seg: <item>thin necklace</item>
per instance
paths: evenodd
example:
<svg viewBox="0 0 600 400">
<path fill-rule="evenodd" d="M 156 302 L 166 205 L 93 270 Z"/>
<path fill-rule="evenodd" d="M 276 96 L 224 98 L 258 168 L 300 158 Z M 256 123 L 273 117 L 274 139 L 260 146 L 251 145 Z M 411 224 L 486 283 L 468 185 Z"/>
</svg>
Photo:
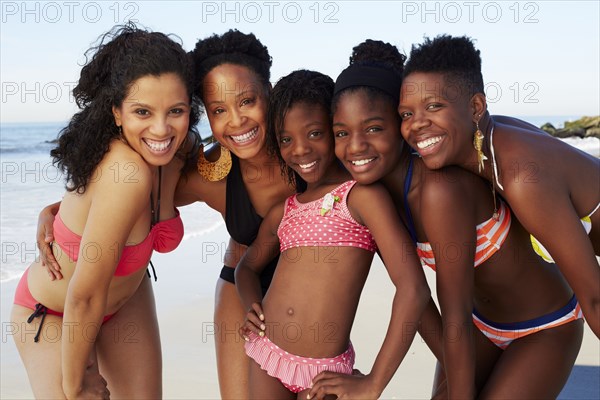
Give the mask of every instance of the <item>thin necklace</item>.
<svg viewBox="0 0 600 400">
<path fill-rule="evenodd" d="M 160 214 L 161 187 L 162 175 L 162 166 L 158 166 L 158 189 L 156 209 L 154 207 L 153 195 L 151 194 L 150 198 L 151 206 L 151 226 L 155 225 L 159 222 Z"/>
<path fill-rule="evenodd" d="M 499 219 L 499 214 L 497 204 L 495 185 L 497 184 L 500 189 L 505 190 L 499 182 L 498 175 L 497 165 L 495 157 L 495 153 L 493 143 L 493 134 L 495 126 L 492 119 L 492 126 L 490 134 L 490 149 L 492 156 L 493 173 L 492 178 L 492 182 L 491 182 L 493 197 L 494 206 L 494 210 L 492 218 L 496 221 L 500 220 Z"/>
</svg>

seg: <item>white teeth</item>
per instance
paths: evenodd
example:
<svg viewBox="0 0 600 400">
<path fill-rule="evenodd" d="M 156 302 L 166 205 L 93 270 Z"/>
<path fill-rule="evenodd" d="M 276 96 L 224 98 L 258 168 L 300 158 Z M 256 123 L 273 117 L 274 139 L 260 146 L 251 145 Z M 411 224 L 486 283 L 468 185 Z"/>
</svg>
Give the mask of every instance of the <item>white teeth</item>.
<svg viewBox="0 0 600 400">
<path fill-rule="evenodd" d="M 258 130 L 258 126 L 250 131 L 244 134 L 235 136 L 230 136 L 234 142 L 239 143 L 243 143 L 255 138 L 256 137 Z"/>
<path fill-rule="evenodd" d="M 317 162 L 318 161 L 314 161 L 308 164 L 297 164 L 299 165 L 301 169 L 306 169 L 310 168 L 316 164 Z"/>
<path fill-rule="evenodd" d="M 366 165 L 367 164 L 374 160 L 376 158 L 372 158 L 368 159 L 358 160 L 350 161 L 353 165 L 358 166 Z"/>
<path fill-rule="evenodd" d="M 171 143 L 173 139 L 174 138 L 171 138 L 167 140 L 160 141 L 156 141 L 151 139 L 145 138 L 144 140 L 145 142 L 151 149 L 152 150 L 156 152 L 161 152 L 167 149 Z"/>
<path fill-rule="evenodd" d="M 433 137 L 435 138 L 430 138 L 423 141 L 417 143 L 417 146 L 419 149 L 423 149 L 439 142 L 443 138 L 439 137 Z"/>
</svg>

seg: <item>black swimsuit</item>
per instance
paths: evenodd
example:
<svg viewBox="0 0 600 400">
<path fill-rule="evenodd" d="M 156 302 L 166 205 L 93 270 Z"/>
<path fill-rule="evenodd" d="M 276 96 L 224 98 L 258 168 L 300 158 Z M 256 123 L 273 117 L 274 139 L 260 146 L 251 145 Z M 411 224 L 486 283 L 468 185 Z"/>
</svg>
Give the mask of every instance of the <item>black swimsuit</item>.
<svg viewBox="0 0 600 400">
<path fill-rule="evenodd" d="M 232 154 L 232 167 L 227 177 L 226 188 L 226 207 L 225 220 L 226 226 L 231 238 L 242 245 L 249 246 L 255 239 L 263 219 L 256 211 L 252 204 L 243 181 L 239 161 L 237 157 Z M 265 294 L 270 284 L 278 261 L 278 257 L 274 257 L 265 268 L 260 275 L 261 286 L 263 294 Z M 221 271 L 220 276 L 223 279 L 231 283 L 235 283 L 234 272 L 234 267 L 224 266 Z"/>
</svg>

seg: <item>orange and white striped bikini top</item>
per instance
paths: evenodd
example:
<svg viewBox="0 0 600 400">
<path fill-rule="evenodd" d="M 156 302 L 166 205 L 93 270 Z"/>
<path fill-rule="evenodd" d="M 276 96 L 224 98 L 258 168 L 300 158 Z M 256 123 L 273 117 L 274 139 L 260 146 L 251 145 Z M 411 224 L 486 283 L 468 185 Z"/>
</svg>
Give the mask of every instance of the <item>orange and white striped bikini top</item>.
<svg viewBox="0 0 600 400">
<path fill-rule="evenodd" d="M 477 225 L 477 245 L 475 255 L 475 260 L 474 267 L 478 266 L 484 262 L 500 249 L 509 232 L 511 224 L 511 214 L 510 210 L 501 199 L 498 199 L 499 203 L 499 216 L 498 220 L 491 218 L 484 222 Z M 436 266 L 434 254 L 432 247 L 429 242 L 424 243 L 417 243 L 417 252 L 421 260 L 422 264 L 436 270 Z"/>
<path fill-rule="evenodd" d="M 336 246 L 357 247 L 372 252 L 377 250 L 376 244 L 368 228 L 354 220 L 347 206 L 347 198 L 351 189 L 357 181 L 347 181 L 334 189 L 322 198 L 306 203 L 302 203 L 297 200 L 297 194 L 289 197 L 286 201 L 283 217 L 277 231 L 280 242 L 280 249 L 282 253 L 286 250 L 297 247 L 308 246 L 332 247 Z"/>
</svg>

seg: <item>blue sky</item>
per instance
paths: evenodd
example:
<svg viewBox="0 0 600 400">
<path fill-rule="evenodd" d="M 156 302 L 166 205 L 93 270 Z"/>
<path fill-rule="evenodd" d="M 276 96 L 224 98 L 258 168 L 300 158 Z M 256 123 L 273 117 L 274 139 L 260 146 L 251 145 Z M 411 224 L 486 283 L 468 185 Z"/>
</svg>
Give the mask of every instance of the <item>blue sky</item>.
<svg viewBox="0 0 600 400">
<path fill-rule="evenodd" d="M 2 1 L 0 33 L 1 122 L 65 121 L 77 109 L 69 92 L 77 81 L 85 50 L 103 33 L 116 24 L 132 19 L 153 30 L 177 34 L 189 51 L 198 39 L 233 28 L 254 33 L 268 47 L 273 58 L 272 81 L 298 68 L 315 69 L 335 77 L 347 64 L 352 47 L 368 38 L 388 41 L 407 54 L 412 44 L 421 42 L 424 37 L 443 33 L 472 36 L 482 53 L 484 78 L 491 113 L 526 116 L 537 115 L 587 115 L 600 113 L 599 53 L 600 45 L 599 1 L 458 1 L 454 2 L 392 1 L 367 2 L 363 1 L 296 2 L 288 1 L 227 2 L 217 1 L 153 1 L 149 2 L 127 1 L 58 1 L 44 2 Z"/>
</svg>

